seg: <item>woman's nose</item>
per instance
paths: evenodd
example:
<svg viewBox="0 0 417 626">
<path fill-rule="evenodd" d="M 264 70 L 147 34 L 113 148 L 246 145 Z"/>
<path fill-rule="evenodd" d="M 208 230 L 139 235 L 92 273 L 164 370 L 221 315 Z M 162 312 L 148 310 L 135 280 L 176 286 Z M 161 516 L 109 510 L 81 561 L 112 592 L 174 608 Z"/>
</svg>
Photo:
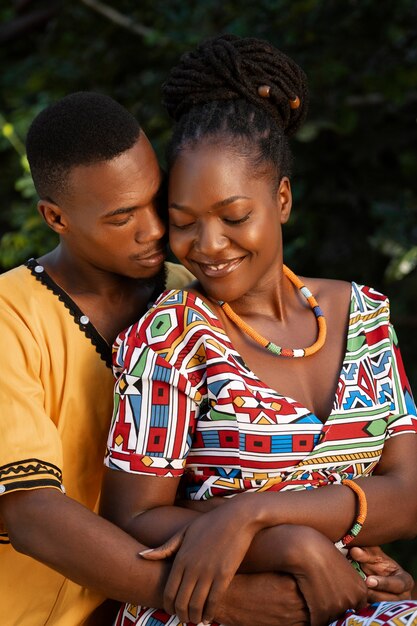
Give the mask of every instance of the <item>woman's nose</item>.
<svg viewBox="0 0 417 626">
<path fill-rule="evenodd" d="M 202 225 L 199 227 L 197 237 L 194 243 L 194 247 L 200 252 L 208 257 L 212 257 L 220 251 L 222 251 L 228 244 L 228 240 L 219 224 L 215 224 L 211 223 L 210 225 Z"/>
</svg>

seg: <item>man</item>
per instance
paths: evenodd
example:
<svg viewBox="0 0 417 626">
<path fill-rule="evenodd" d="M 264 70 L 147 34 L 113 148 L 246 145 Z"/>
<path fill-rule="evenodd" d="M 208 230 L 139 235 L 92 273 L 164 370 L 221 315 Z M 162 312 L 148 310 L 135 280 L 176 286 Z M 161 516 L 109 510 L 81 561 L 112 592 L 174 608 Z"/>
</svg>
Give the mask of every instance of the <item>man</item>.
<svg viewBox="0 0 417 626">
<path fill-rule="evenodd" d="M 40 198 L 38 208 L 46 223 L 59 235 L 59 246 L 44 256 L 0 276 L 0 353 L 2 377 L 0 388 L 0 531 L 0 623 L 4 626 L 36 626 L 42 624 L 57 626 L 79 626 L 88 618 L 106 597 L 161 607 L 163 589 L 170 565 L 142 560 L 136 555 L 143 547 L 132 538 L 96 514 L 107 434 L 112 410 L 113 378 L 111 368 L 111 345 L 118 332 L 137 320 L 157 294 L 165 287 L 181 287 L 192 278 L 183 268 L 164 262 L 164 225 L 159 215 L 162 176 L 151 145 L 133 117 L 110 98 L 94 93 L 74 93 L 46 109 L 35 119 L 28 133 L 27 150 L 34 182 Z M 261 622 L 257 605 L 257 626 L 273 624 L 303 624 L 308 620 L 306 609 L 292 579 L 270 575 L 235 578 L 217 618 L 231 624 L 252 624 L 252 598 L 262 593 L 265 606 Z M 380 583 L 401 586 L 401 592 L 408 583 L 402 572 Z"/>
</svg>

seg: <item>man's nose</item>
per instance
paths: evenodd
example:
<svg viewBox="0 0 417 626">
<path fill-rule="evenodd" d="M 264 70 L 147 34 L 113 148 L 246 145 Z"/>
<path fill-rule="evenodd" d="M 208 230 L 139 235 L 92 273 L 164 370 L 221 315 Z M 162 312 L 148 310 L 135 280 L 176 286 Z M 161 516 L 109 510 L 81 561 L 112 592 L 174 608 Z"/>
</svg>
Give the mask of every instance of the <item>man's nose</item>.
<svg viewBox="0 0 417 626">
<path fill-rule="evenodd" d="M 166 226 L 158 214 L 156 208 L 150 207 L 146 212 L 140 215 L 139 224 L 136 232 L 135 239 L 138 243 L 144 243 L 150 241 L 155 241 L 163 239 L 166 233 Z"/>
</svg>

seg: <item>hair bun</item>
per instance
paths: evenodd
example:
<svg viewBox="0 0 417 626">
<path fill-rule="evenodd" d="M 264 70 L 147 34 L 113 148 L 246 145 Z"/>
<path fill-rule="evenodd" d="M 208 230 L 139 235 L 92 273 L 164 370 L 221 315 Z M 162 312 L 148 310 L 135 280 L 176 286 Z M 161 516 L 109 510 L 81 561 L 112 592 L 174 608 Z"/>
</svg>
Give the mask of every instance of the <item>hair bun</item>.
<svg viewBox="0 0 417 626">
<path fill-rule="evenodd" d="M 302 69 L 289 57 L 265 41 L 253 38 L 243 38 L 233 35 L 223 35 L 203 41 L 196 49 L 183 55 L 178 63 L 171 71 L 163 87 L 163 102 L 170 116 L 176 121 L 193 106 L 209 102 L 246 99 L 256 106 L 266 109 L 288 136 L 293 135 L 301 125 L 306 115 L 308 107 L 308 90 L 306 77 Z M 267 96 L 259 94 L 260 87 L 269 87 Z"/>
</svg>

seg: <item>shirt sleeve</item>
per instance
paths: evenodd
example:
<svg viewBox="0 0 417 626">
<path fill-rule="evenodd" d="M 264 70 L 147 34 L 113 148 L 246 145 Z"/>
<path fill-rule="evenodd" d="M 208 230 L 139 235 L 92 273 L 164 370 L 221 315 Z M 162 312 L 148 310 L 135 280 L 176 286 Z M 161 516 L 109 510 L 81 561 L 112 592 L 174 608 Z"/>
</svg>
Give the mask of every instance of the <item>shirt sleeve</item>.
<svg viewBox="0 0 417 626">
<path fill-rule="evenodd" d="M 169 477 L 177 477 L 182 475 L 194 433 L 198 406 L 201 401 L 201 394 L 185 375 L 179 371 L 144 343 L 134 344 L 135 330 L 129 329 L 130 333 L 118 342 L 114 357 L 115 369 L 119 374 L 115 387 L 113 416 L 108 441 L 108 451 L 105 462 L 108 467 L 133 473 Z"/>
<path fill-rule="evenodd" d="M 48 487 L 61 489 L 62 448 L 57 428 L 45 410 L 45 390 L 41 375 L 41 352 L 30 330 L 23 320 L 4 307 L 0 312 L 0 367 L 2 374 L 0 389 L 0 494 L 21 490 Z"/>
<path fill-rule="evenodd" d="M 394 327 L 390 323 L 389 328 L 389 334 L 391 345 L 391 376 L 392 388 L 391 411 L 388 421 L 387 438 L 404 433 L 417 433 L 417 412 L 410 385 L 405 372 L 397 337 Z"/>
</svg>

